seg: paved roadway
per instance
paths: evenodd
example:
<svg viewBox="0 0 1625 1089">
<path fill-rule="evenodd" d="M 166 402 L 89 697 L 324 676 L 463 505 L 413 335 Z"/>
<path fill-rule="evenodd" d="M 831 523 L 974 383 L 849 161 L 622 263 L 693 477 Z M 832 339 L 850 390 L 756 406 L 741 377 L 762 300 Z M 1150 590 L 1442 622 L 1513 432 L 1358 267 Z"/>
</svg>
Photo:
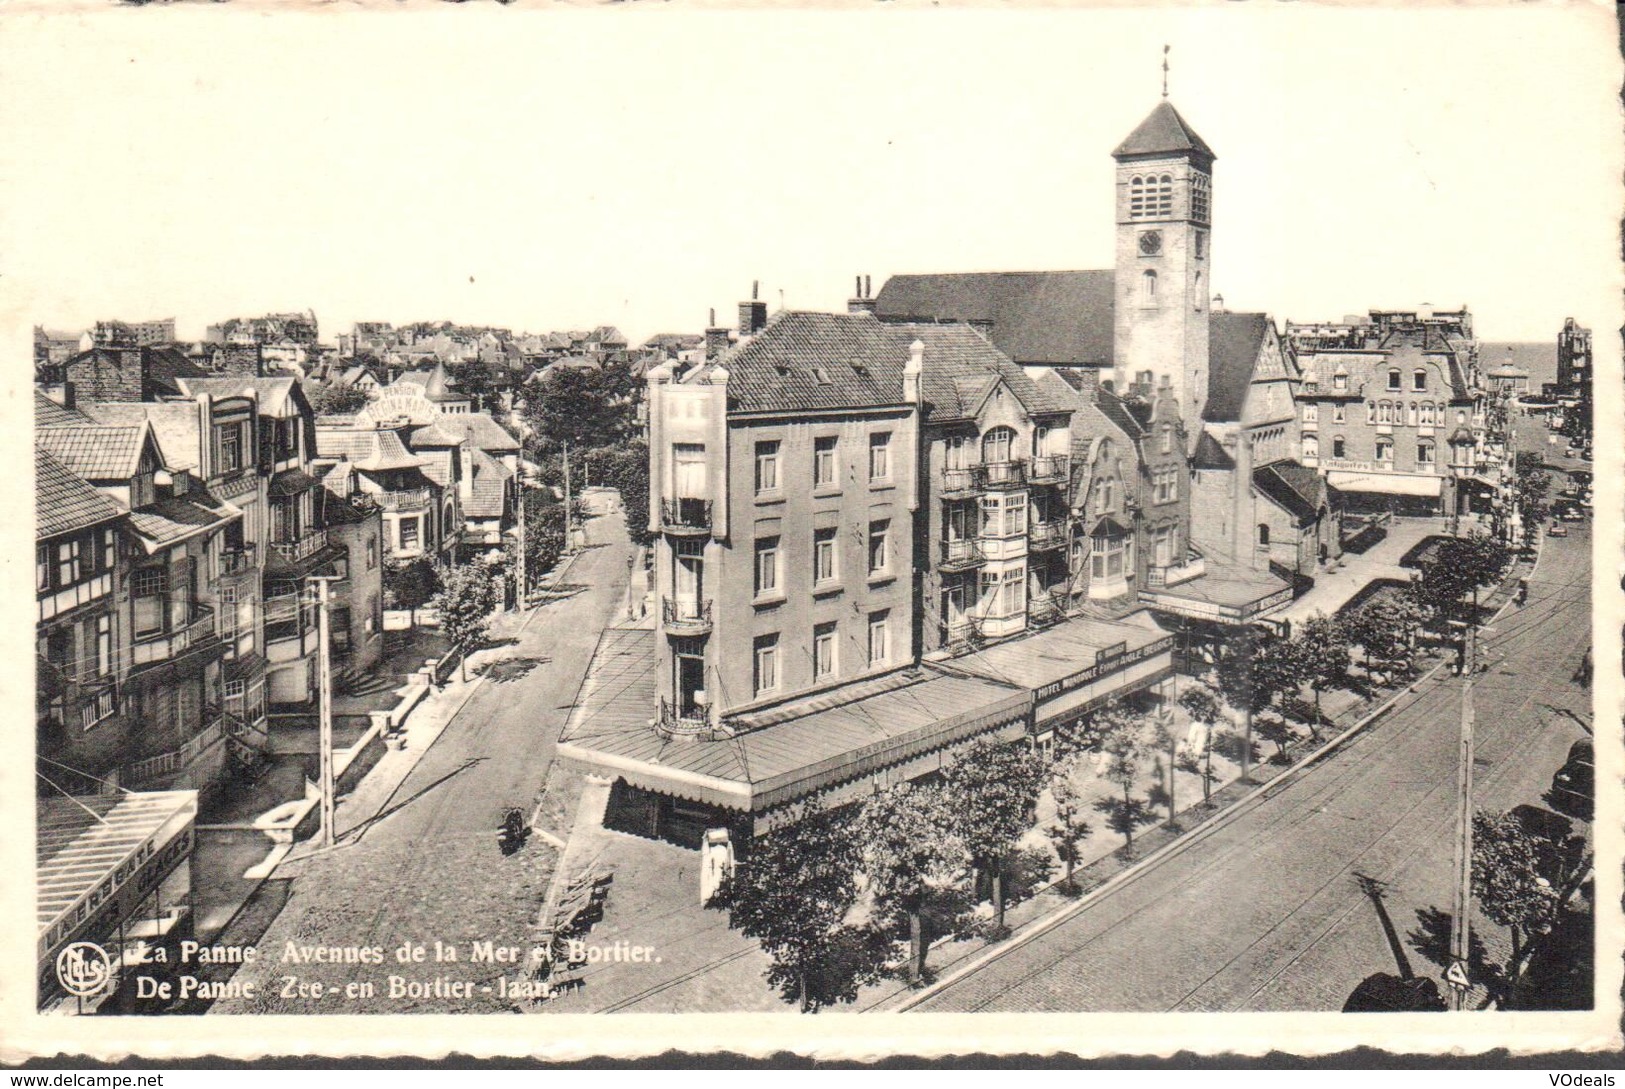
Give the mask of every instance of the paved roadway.
<svg viewBox="0 0 1625 1089">
<path fill-rule="evenodd" d="M 498 850 L 495 832 L 501 808 L 512 805 L 531 809 L 546 779 L 560 731 L 601 631 L 623 606 L 631 550 L 619 512 L 589 521 L 589 547 L 574 563 L 564 582 L 580 591 L 540 606 L 503 655 L 359 839 L 346 836 L 337 849 L 296 866 L 287 902 L 258 945 L 275 952 L 288 940 L 316 945 L 385 947 L 389 958 L 383 966 L 289 968 L 274 962 L 243 969 L 239 976 L 259 983 L 255 1000 L 225 1003 L 219 1012 L 498 1012 L 513 1005 L 481 987 L 518 974 L 513 966 L 467 963 L 469 942 L 482 941 L 528 947 L 531 925 L 552 873 L 553 852 L 537 839 L 510 857 Z M 378 989 L 372 997 L 283 1000 L 274 982 L 291 970 L 330 987 L 368 980 Z M 471 995 L 389 998 L 386 976 L 396 973 L 426 980 L 438 975 L 475 984 Z M 460 946 L 463 960 L 456 964 L 399 965 L 392 952 L 405 941 L 432 945 L 437 940 Z"/>
<path fill-rule="evenodd" d="M 1255 803 L 1232 823 L 1108 894 L 1059 926 L 948 986 L 917 1008 L 930 1011 L 1338 1010 L 1359 981 L 1375 971 L 1438 976 L 1442 969 L 1418 950 L 1424 912 L 1451 912 L 1455 791 L 1460 715 L 1459 681 L 1441 676 L 1332 756 Z M 1483 644 L 1490 667 L 1475 686 L 1477 754 L 1475 804 L 1494 810 L 1535 803 L 1583 731 L 1569 713 L 1589 719 L 1589 691 L 1572 679 L 1589 642 L 1590 524 L 1577 523 L 1568 538 L 1545 538 L 1527 604 L 1507 610 Z M 1490 924 L 1475 912 L 1474 931 L 1498 940 Z"/>
</svg>

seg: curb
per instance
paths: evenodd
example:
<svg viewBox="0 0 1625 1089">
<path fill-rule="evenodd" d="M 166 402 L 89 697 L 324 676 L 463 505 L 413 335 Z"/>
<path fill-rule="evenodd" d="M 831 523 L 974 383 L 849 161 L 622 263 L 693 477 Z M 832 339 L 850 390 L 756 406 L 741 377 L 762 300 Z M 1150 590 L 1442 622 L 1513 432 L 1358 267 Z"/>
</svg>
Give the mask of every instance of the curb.
<svg viewBox="0 0 1625 1089">
<path fill-rule="evenodd" d="M 907 1012 L 961 980 L 1055 928 L 1107 896 L 1119 890 L 1210 835 L 1227 827 L 1277 787 L 1290 786 L 1300 772 L 1320 762 L 1388 713 L 1403 697 L 1419 695 L 1420 688 L 1451 663 L 1447 657 L 1376 707 L 1335 738 L 1330 739 L 1284 772 L 1239 798 L 1223 813 L 1170 841 L 1074 901 L 1034 920 L 1026 931 L 973 958 L 926 987 L 898 1001 L 870 1007 L 866 1012 Z M 1494 622 L 1511 606 L 1513 598 L 1509 597 L 1482 627 Z"/>
</svg>

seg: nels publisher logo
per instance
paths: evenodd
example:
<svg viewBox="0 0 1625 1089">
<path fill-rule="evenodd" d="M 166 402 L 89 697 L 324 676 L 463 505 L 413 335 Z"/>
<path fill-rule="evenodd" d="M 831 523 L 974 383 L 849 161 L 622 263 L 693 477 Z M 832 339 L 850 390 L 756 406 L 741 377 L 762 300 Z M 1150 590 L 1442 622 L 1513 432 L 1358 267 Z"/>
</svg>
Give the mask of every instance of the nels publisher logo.
<svg viewBox="0 0 1625 1089">
<path fill-rule="evenodd" d="M 75 942 L 64 948 L 56 958 L 56 972 L 59 983 L 70 994 L 81 998 L 94 996 L 107 988 L 112 980 L 112 965 L 105 951 L 97 944 L 90 942 Z"/>
</svg>

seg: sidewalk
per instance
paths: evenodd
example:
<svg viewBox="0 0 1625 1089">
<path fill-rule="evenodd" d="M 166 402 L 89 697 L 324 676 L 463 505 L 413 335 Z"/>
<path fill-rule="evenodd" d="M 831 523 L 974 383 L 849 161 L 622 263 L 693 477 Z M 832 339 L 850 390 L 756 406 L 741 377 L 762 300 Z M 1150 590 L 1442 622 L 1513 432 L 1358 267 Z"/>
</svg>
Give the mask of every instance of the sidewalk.
<svg viewBox="0 0 1625 1089">
<path fill-rule="evenodd" d="M 1297 625 L 1317 615 L 1332 616 L 1373 581 L 1390 579 L 1408 583 L 1415 574 L 1415 569 L 1400 565 L 1400 559 L 1412 548 L 1427 537 L 1448 534 L 1448 519 L 1440 517 L 1422 518 L 1394 518 L 1384 539 L 1362 554 L 1346 553 L 1329 568 L 1316 574 L 1314 586 L 1302 597 L 1271 617 L 1277 620 L 1288 620 Z M 1463 533 L 1477 527 L 1477 516 L 1468 515 L 1460 518 Z"/>
</svg>

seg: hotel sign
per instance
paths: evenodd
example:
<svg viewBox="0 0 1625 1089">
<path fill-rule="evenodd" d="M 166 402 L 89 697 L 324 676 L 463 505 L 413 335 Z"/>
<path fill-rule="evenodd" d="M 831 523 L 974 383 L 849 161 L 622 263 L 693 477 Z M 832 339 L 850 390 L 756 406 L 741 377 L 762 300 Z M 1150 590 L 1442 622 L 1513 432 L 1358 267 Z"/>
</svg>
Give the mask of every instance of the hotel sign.
<svg viewBox="0 0 1625 1089">
<path fill-rule="evenodd" d="M 1095 681 L 1104 676 L 1126 669 L 1135 664 L 1171 649 L 1173 642 L 1173 636 L 1165 636 L 1129 652 L 1124 641 L 1097 650 L 1095 663 L 1089 667 L 1058 679 L 1035 689 L 1035 699 L 1040 702 Z"/>
</svg>

